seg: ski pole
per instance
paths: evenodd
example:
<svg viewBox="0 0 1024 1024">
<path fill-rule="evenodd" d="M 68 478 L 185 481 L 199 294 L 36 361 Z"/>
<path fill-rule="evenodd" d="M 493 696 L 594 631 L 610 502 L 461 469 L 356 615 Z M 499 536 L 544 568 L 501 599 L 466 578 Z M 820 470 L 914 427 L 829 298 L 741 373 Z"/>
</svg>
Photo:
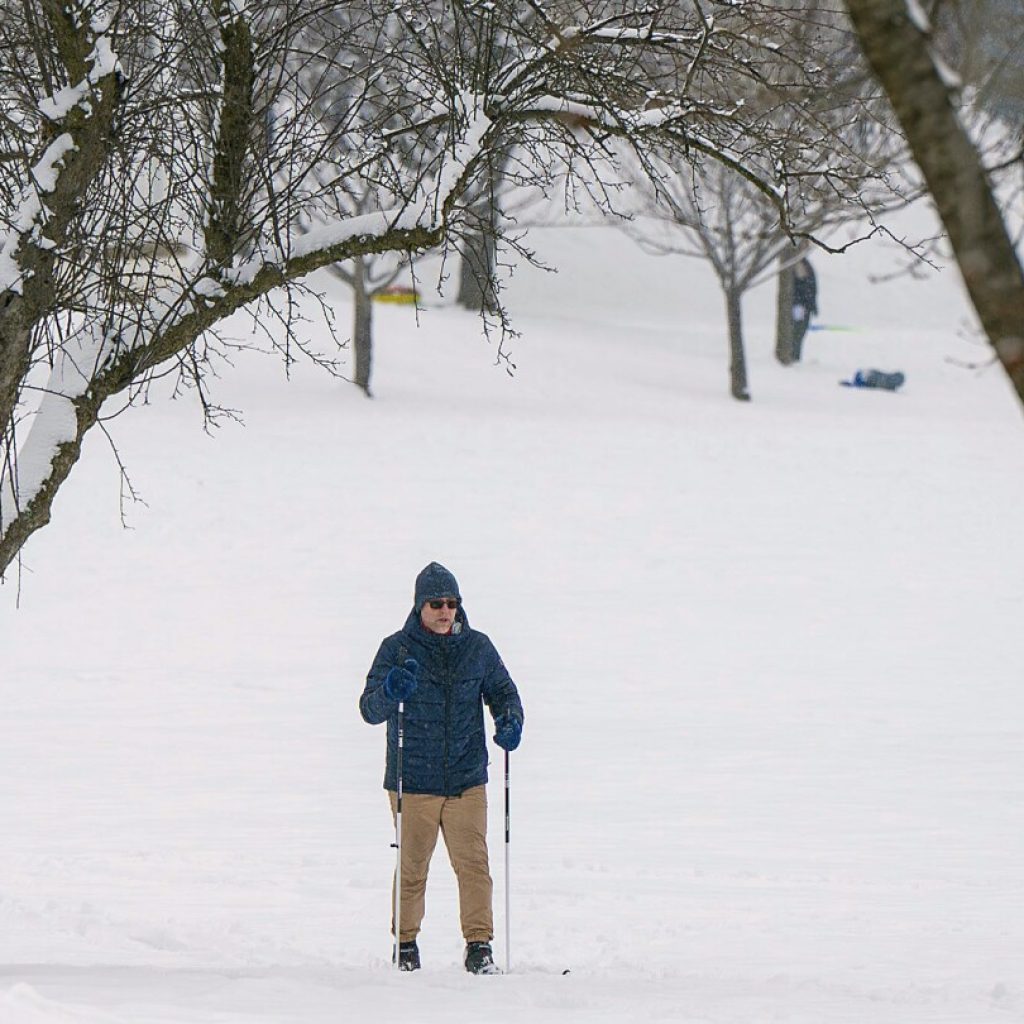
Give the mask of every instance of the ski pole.
<svg viewBox="0 0 1024 1024">
<path fill-rule="evenodd" d="M 396 842 L 397 858 L 393 904 L 394 928 L 394 960 L 397 970 L 401 970 L 400 953 L 401 894 L 402 886 L 402 830 L 403 770 L 402 764 L 404 741 L 404 701 L 400 701 L 398 707 L 398 728 L 396 769 L 397 783 L 396 806 Z"/>
<path fill-rule="evenodd" d="M 504 818 L 505 832 L 505 939 L 506 973 L 510 973 L 510 877 L 509 873 L 510 857 L 510 753 L 506 749 L 505 754 Z"/>
</svg>

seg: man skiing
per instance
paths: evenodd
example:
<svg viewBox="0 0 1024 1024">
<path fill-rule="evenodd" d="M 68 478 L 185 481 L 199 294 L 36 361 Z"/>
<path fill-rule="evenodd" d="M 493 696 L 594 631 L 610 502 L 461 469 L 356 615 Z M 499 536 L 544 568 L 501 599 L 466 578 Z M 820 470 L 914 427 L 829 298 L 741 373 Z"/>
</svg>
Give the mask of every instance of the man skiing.
<svg viewBox="0 0 1024 1024">
<path fill-rule="evenodd" d="M 423 917 L 427 873 L 439 830 L 443 836 L 458 883 L 461 926 L 466 943 L 464 966 L 473 974 L 499 974 L 490 944 L 493 937 L 492 891 L 486 835 L 487 813 L 486 789 L 488 760 L 483 705 L 488 707 L 495 723 L 494 741 L 505 750 L 514 750 L 520 743 L 524 714 L 518 691 L 489 637 L 469 627 L 456 578 L 444 566 L 432 561 L 416 577 L 413 607 L 402 630 L 384 639 L 375 658 L 359 703 L 363 719 L 373 725 L 387 721 L 387 751 L 384 787 L 389 793 L 393 816 L 398 813 L 399 703 L 403 703 L 401 874 L 398 943 L 399 968 L 410 971 L 421 967 L 417 939 Z"/>
</svg>

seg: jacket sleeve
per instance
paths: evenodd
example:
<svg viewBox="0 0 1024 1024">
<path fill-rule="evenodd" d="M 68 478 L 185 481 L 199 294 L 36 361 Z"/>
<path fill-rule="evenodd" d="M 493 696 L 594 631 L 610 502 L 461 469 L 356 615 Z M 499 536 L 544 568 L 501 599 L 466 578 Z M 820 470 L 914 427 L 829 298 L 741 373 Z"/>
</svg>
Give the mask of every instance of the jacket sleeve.
<svg viewBox="0 0 1024 1024">
<path fill-rule="evenodd" d="M 380 647 L 368 675 L 364 689 L 359 701 L 359 707 L 362 717 L 368 724 L 376 725 L 385 721 L 398 710 L 398 702 L 387 697 L 384 690 L 384 680 L 394 661 L 388 640 L 384 640 Z"/>
<path fill-rule="evenodd" d="M 525 718 L 524 711 L 517 689 L 496 649 L 490 644 L 491 656 L 488 669 L 482 687 L 482 696 L 495 720 L 510 712 L 523 725 Z"/>
</svg>

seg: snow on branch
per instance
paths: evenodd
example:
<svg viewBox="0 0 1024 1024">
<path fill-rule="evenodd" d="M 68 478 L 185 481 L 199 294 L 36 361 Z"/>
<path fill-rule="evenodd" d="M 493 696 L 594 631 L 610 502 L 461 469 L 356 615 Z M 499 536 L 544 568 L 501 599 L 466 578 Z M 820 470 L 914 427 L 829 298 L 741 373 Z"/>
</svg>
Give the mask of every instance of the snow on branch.
<svg viewBox="0 0 1024 1024">
<path fill-rule="evenodd" d="M 387 209 L 348 217 L 329 219 L 288 240 L 287 247 L 265 250 L 259 257 L 238 262 L 224 272 L 223 279 L 233 285 L 251 284 L 262 269 L 276 268 L 286 277 L 292 276 L 292 267 L 312 262 L 322 265 L 346 257 L 335 255 L 337 250 L 358 241 L 369 243 L 389 235 L 416 234 L 434 238 L 446 227 L 450 211 L 463 193 L 474 166 L 486 152 L 486 137 L 493 123 L 483 110 L 483 98 L 465 90 L 455 99 L 453 120 L 461 127 L 459 135 L 442 155 L 434 179 L 422 179 L 405 202 Z"/>
<path fill-rule="evenodd" d="M 0 294 L 6 291 L 21 294 L 24 272 L 18 255 L 24 241 L 38 249 L 53 248 L 54 242 L 43 235 L 47 219 L 45 196 L 57 190 L 60 172 L 66 165 L 67 158 L 77 147 L 72 134 L 66 130 L 53 140 L 29 172 L 28 179 L 15 206 L 9 230 L 0 239 Z M 119 62 L 106 31 L 109 22 L 94 18 L 89 28 L 96 33 L 91 51 L 86 59 L 90 69 L 80 81 L 40 100 L 37 106 L 40 114 L 54 124 L 65 121 L 74 110 L 90 114 L 94 88 L 105 78 L 119 69 Z"/>
<path fill-rule="evenodd" d="M 16 473 L 13 478 L 6 474 L 0 486 L 0 537 L 11 522 L 34 501 L 52 472 L 53 461 L 63 446 L 75 443 L 79 435 L 75 401 L 87 392 L 97 367 L 112 349 L 114 340 L 93 329 L 84 329 L 65 343 L 59 352 L 28 434 L 17 455 Z"/>
<path fill-rule="evenodd" d="M 39 112 L 50 121 L 58 121 L 64 119 L 74 108 L 80 107 L 88 113 L 88 104 L 92 91 L 104 78 L 120 69 L 119 61 L 108 36 L 104 34 L 96 37 L 93 49 L 87 58 L 90 68 L 86 76 L 75 85 L 64 87 L 52 96 L 43 98 L 38 105 Z"/>
<path fill-rule="evenodd" d="M 59 172 L 68 154 L 76 148 L 70 133 L 63 133 L 50 143 L 40 160 L 29 172 L 30 181 L 23 191 L 12 218 L 11 228 L 0 241 L 0 293 L 7 291 L 21 293 L 23 272 L 16 257 L 24 239 L 38 248 L 50 248 L 54 243 L 43 236 L 47 212 L 43 196 L 55 190 Z"/>
<path fill-rule="evenodd" d="M 929 35 L 932 30 L 930 19 L 918 0 L 905 0 L 907 14 L 911 22 L 922 34 Z"/>
</svg>

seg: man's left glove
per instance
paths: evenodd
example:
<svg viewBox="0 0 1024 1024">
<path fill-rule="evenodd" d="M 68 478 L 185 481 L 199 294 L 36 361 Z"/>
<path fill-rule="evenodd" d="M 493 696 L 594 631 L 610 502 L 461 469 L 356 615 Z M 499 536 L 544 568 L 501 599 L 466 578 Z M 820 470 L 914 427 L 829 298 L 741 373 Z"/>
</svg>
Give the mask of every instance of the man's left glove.
<svg viewBox="0 0 1024 1024">
<path fill-rule="evenodd" d="M 506 751 L 512 751 L 516 749 L 521 741 L 522 731 L 522 722 L 510 712 L 505 712 L 495 721 L 496 729 L 493 740 Z"/>
</svg>

